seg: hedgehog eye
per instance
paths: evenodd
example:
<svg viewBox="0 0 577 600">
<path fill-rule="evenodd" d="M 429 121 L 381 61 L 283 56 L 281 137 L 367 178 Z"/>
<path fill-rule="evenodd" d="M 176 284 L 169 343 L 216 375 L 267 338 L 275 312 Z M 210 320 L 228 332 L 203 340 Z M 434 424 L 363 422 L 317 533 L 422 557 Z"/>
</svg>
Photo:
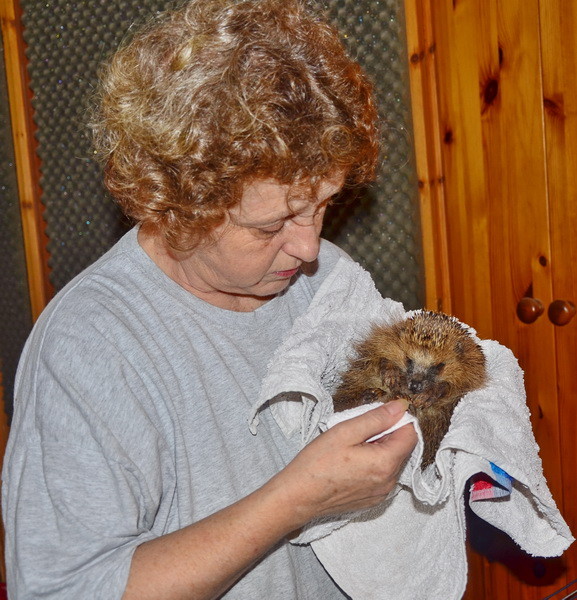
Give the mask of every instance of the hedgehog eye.
<svg viewBox="0 0 577 600">
<path fill-rule="evenodd" d="M 429 376 L 435 376 L 441 373 L 444 367 L 445 367 L 445 363 L 442 362 L 437 364 L 430 367 L 429 366 L 428 372 Z"/>
<path fill-rule="evenodd" d="M 414 362 L 412 359 L 408 358 L 407 357 L 406 364 L 406 370 L 407 374 L 411 374 L 413 372 L 414 366 Z"/>
</svg>

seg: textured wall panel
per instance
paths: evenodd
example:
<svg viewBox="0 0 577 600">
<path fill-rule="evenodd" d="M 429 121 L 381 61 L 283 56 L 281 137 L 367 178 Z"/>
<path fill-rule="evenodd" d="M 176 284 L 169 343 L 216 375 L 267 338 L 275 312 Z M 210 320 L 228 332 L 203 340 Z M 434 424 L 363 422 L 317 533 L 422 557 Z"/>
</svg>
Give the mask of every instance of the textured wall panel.
<svg viewBox="0 0 577 600">
<path fill-rule="evenodd" d="M 70 2 L 63 0 L 22 0 L 29 59 L 42 170 L 42 178 L 52 272 L 52 282 L 57 289 L 109 247 L 125 231 L 116 209 L 103 190 L 99 168 L 93 159 L 85 123 L 86 103 L 93 86 L 98 63 L 116 47 L 131 22 L 140 21 L 173 2 L 146 0 L 99 0 Z M 331 0 L 326 7 L 333 21 L 342 32 L 351 51 L 367 69 L 376 84 L 383 120 L 384 153 L 378 183 L 352 206 L 332 210 L 324 235 L 339 244 L 371 271 L 381 292 L 402 301 L 409 308 L 421 306 L 423 297 L 423 285 L 416 185 L 410 137 L 410 117 L 401 0 Z"/>
<path fill-rule="evenodd" d="M 38 143 L 42 174 L 41 183 L 49 243 L 51 280 L 57 290 L 64 286 L 72 277 L 97 258 L 113 244 L 126 229 L 127 224 L 123 221 L 116 207 L 103 188 L 100 167 L 94 159 L 89 132 L 86 125 L 86 114 L 99 65 L 116 47 L 133 22 L 143 20 L 170 3 L 108 0 L 70 2 L 62 0 L 22 0 L 24 33 L 26 41 Z"/>
<path fill-rule="evenodd" d="M 356 203 L 338 209 L 328 216 L 324 235 L 334 241 L 371 272 L 378 288 L 382 294 L 403 302 L 406 308 L 422 307 L 424 300 L 424 283 L 418 201 L 417 179 L 411 137 L 411 120 L 407 57 L 402 0 L 335 0 L 324 3 L 334 23 L 343 34 L 351 55 L 356 57 L 374 82 L 381 116 L 383 147 L 381 165 L 376 183 Z"/>
<path fill-rule="evenodd" d="M 0 38 L 0 261 L 0 370 L 2 376 L 7 413 L 11 413 L 14 377 L 19 356 L 31 326 L 31 315 L 20 213 L 9 113 L 5 74 L 3 49 Z"/>
</svg>

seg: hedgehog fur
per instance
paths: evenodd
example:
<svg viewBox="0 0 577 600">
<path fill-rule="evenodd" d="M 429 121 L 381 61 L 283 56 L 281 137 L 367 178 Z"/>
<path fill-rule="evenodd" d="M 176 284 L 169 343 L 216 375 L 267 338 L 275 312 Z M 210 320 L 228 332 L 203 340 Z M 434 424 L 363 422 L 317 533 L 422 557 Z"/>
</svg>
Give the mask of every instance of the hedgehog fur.
<svg viewBox="0 0 577 600">
<path fill-rule="evenodd" d="M 486 380 L 485 358 L 480 346 L 476 343 L 468 329 L 456 319 L 443 313 L 422 310 L 414 312 L 404 320 L 391 325 L 375 325 L 367 337 L 355 346 L 355 354 L 347 370 L 342 374 L 341 383 L 333 397 L 335 412 L 373 402 L 387 402 L 394 399 L 404 398 L 409 401 L 408 411 L 417 417 L 422 432 L 424 445 L 421 469 L 433 463 L 440 443 L 448 430 L 453 412 L 460 399 L 467 393 L 483 386 Z"/>
</svg>

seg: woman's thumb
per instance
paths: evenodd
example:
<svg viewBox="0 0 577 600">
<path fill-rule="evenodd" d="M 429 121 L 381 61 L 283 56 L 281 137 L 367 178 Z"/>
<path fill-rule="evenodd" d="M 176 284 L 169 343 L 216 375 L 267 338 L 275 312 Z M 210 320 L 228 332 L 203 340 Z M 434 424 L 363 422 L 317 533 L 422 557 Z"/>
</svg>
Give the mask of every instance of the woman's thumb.
<svg viewBox="0 0 577 600">
<path fill-rule="evenodd" d="M 408 402 L 403 399 L 397 399 L 384 404 L 361 415 L 350 420 L 350 432 L 355 438 L 355 443 L 361 443 L 377 435 L 382 433 L 394 425 L 402 416 L 406 411 L 408 407 Z"/>
</svg>

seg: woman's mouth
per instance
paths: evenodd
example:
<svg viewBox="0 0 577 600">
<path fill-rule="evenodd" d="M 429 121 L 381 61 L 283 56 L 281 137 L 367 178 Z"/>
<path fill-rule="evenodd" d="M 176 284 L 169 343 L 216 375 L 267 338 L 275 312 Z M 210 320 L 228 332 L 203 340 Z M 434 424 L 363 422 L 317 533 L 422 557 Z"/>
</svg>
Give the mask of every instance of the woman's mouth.
<svg viewBox="0 0 577 600">
<path fill-rule="evenodd" d="M 292 277 L 298 272 L 299 268 L 298 267 L 293 269 L 282 271 L 278 271 L 274 272 L 275 276 L 281 279 L 287 279 Z"/>
</svg>

